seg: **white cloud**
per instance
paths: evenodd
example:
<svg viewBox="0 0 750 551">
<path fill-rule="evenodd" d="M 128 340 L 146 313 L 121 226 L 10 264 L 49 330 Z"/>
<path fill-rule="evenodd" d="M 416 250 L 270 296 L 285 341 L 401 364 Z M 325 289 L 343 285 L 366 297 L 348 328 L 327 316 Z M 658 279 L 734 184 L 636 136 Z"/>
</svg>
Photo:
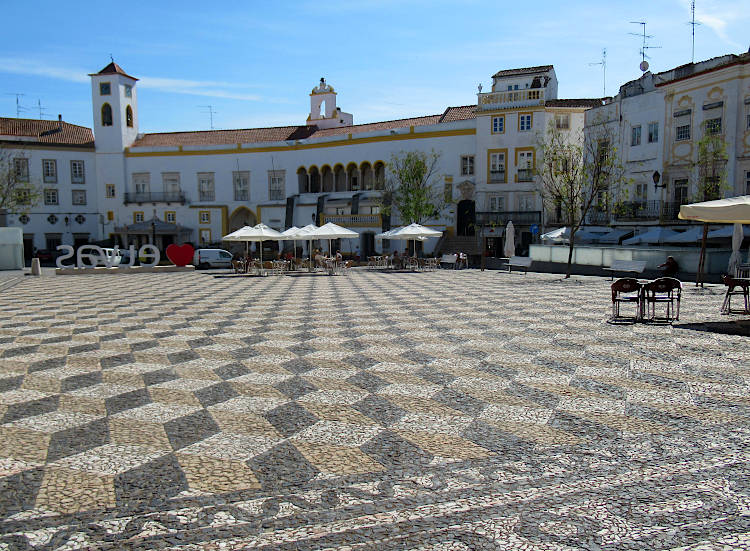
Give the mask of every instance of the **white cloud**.
<svg viewBox="0 0 750 551">
<path fill-rule="evenodd" d="M 233 83 L 217 81 L 203 81 L 157 77 L 141 77 L 138 87 L 172 93 L 247 101 L 262 101 L 262 97 L 256 94 L 248 93 L 243 89 L 251 87 L 240 83 Z M 87 70 L 54 66 L 30 60 L 13 58 L 0 58 L 0 73 L 8 73 L 22 75 L 40 76 L 60 80 L 79 83 L 89 83 Z"/>
</svg>

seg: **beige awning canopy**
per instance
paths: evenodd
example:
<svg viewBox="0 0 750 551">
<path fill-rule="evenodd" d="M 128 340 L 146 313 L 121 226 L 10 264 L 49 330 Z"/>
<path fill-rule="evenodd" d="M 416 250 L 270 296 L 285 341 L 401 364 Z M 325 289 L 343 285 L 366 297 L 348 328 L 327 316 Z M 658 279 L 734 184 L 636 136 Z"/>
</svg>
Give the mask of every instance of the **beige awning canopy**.
<svg viewBox="0 0 750 551">
<path fill-rule="evenodd" d="M 717 200 L 691 204 L 681 206 L 679 214 L 679 218 L 683 220 L 690 220 L 711 223 L 731 223 L 750 224 L 750 195 L 740 196 Z"/>
</svg>

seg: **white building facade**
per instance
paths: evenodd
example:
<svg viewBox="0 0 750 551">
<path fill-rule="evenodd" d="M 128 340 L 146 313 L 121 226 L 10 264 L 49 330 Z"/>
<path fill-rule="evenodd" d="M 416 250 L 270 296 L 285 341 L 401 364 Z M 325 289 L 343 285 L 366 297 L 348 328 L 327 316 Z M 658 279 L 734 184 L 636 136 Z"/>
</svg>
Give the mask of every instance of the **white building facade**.
<svg viewBox="0 0 750 551">
<path fill-rule="evenodd" d="M 113 62 L 90 78 L 94 121 L 92 140 L 70 153 L 68 144 L 50 144 L 48 151 L 56 151 L 59 167 L 67 166 L 79 152 L 85 167 L 86 205 L 46 205 L 55 209 L 35 209 L 25 216 L 11 214 L 8 223 L 22 226 L 37 248 L 50 248 L 59 242 L 72 244 L 109 238 L 121 245 L 155 242 L 161 249 L 171 243 L 190 242 L 198 246 L 220 243 L 222 236 L 246 224 L 263 222 L 276 229 L 332 221 L 360 232 L 362 241 L 350 244 L 364 255 L 404 244 L 376 242 L 373 235 L 400 223 L 397 214 L 388 220 L 379 212 L 379 201 L 391 157 L 404 151 L 436 152 L 440 154 L 434 184 L 451 201 L 438 218 L 427 222 L 451 236 L 464 236 L 477 243 L 476 234 L 512 220 L 520 232 L 519 245 L 524 248 L 532 239 L 532 226 L 541 231 L 546 223 L 534 172 L 538 137 L 551 122 L 564 129 L 581 130 L 586 109 L 601 104 L 601 100 L 558 100 L 557 79 L 552 65 L 502 71 L 493 76 L 492 92 L 478 94 L 477 104 L 448 108 L 441 114 L 375 123 L 355 125 L 353 115 L 340 110 L 335 89 L 323 79 L 310 93 L 310 111 L 304 124 L 284 127 L 147 134 L 138 132 L 137 80 Z M 75 207 L 85 207 L 86 230 L 54 232 L 42 223 L 47 210 L 59 218 L 67 213 L 69 225 L 79 211 Z M 42 170 L 43 153 L 35 154 L 29 165 Z M 0 137 L 3 147 L 9 147 L 17 135 Z M 433 239 L 425 243 L 427 251 L 436 244 Z M 490 240 L 490 255 L 498 251 Z"/>
<path fill-rule="evenodd" d="M 750 54 L 724 56 L 654 74 L 647 72 L 640 79 L 626 83 L 616 96 L 601 106 L 587 111 L 585 116 L 587 133 L 602 124 L 607 125 L 617 140 L 616 147 L 625 170 L 625 177 L 632 182 L 614 211 L 605 208 L 591 213 L 588 221 L 592 224 L 607 224 L 632 227 L 655 225 L 688 225 L 677 217 L 680 205 L 690 202 L 703 200 L 698 163 L 698 143 L 708 133 L 722 137 L 726 144 L 726 185 L 720 194 L 725 197 L 750 194 Z"/>
</svg>

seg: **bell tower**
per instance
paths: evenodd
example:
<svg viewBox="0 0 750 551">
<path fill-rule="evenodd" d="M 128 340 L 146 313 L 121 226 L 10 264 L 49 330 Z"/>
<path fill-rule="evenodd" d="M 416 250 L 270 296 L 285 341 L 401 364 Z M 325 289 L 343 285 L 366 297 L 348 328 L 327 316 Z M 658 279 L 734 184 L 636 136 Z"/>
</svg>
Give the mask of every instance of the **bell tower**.
<svg viewBox="0 0 750 551">
<path fill-rule="evenodd" d="M 129 75 L 118 65 L 113 61 L 97 73 L 90 74 L 92 85 L 92 100 L 95 142 L 97 152 L 108 153 L 120 153 L 134 142 L 138 134 L 136 78 Z"/>
<path fill-rule="evenodd" d="M 325 82 L 325 78 L 321 78 L 319 85 L 314 88 L 310 95 L 310 102 L 311 108 L 307 121 L 307 125 L 314 125 L 321 129 L 348 126 L 353 125 L 353 117 L 351 114 L 342 112 L 336 105 L 336 93 L 333 87 Z"/>
</svg>

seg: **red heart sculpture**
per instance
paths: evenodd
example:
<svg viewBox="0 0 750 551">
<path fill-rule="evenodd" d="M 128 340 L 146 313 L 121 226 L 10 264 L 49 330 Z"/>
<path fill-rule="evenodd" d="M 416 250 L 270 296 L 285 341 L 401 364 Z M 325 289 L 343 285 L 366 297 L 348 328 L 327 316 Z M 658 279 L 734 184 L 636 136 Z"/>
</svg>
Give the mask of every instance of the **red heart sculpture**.
<svg viewBox="0 0 750 551">
<path fill-rule="evenodd" d="M 189 244 L 178 245 L 174 244 L 170 244 L 166 249 L 166 254 L 169 260 L 173 262 L 176 266 L 185 266 L 192 262 L 194 254 L 194 248 Z"/>
</svg>

